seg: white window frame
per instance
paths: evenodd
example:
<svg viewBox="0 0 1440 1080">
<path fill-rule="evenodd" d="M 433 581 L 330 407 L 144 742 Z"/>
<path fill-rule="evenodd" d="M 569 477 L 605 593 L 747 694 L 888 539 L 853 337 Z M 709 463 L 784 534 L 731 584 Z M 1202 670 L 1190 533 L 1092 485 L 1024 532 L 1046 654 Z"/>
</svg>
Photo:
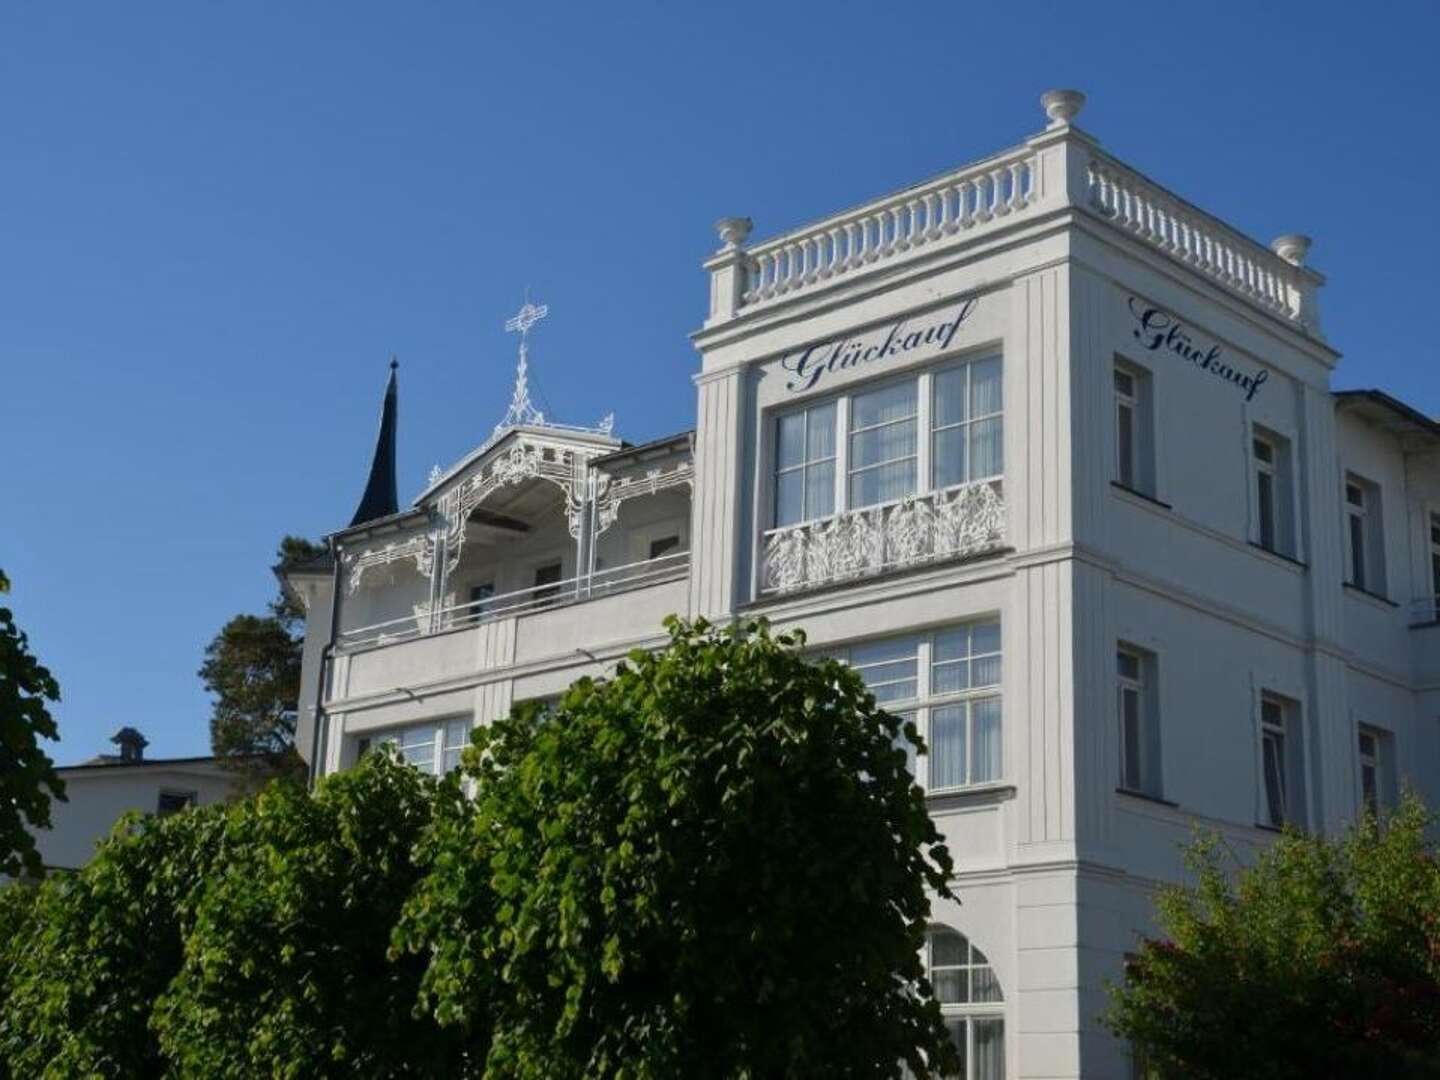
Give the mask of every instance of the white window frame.
<svg viewBox="0 0 1440 1080">
<path fill-rule="evenodd" d="M 1382 598 L 1386 597 L 1386 566 L 1383 521 L 1383 494 L 1378 484 L 1360 475 L 1346 472 L 1342 493 L 1345 515 L 1345 548 L 1347 559 L 1345 570 L 1345 582 L 1363 592 Z M 1360 494 L 1360 502 L 1352 500 L 1352 492 Z M 1359 537 L 1358 554 L 1356 547 L 1357 529 Z"/>
<path fill-rule="evenodd" d="M 1120 791 L 1163 799 L 1163 770 L 1159 726 L 1157 672 L 1158 662 L 1154 653 L 1121 640 L 1115 650 L 1117 758 Z M 1133 763 L 1139 778 L 1130 775 L 1126 707 L 1129 700 L 1135 703 L 1135 740 L 1137 760 Z M 1122 660 L 1133 663 L 1135 674 L 1129 675 L 1121 670 Z"/>
<path fill-rule="evenodd" d="M 1360 809 L 1370 808 L 1377 816 L 1394 806 L 1394 740 L 1391 732 L 1368 724 L 1360 724 L 1357 728 L 1356 750 L 1357 758 L 1357 790 Z M 1366 787 L 1373 793 L 1373 802 Z M 1367 774 L 1370 782 L 1367 786 Z"/>
<path fill-rule="evenodd" d="M 1255 480 L 1256 520 L 1256 544 L 1269 551 L 1279 551 L 1282 545 L 1281 534 L 1280 478 L 1278 465 L 1279 451 L 1276 442 L 1267 435 L 1257 430 L 1252 433 L 1252 450 Z"/>
<path fill-rule="evenodd" d="M 801 497 L 801 517 L 794 522 L 786 523 L 788 527 L 814 520 L 824 520 L 836 513 L 843 487 L 842 464 L 840 402 L 832 395 L 796 407 L 778 411 L 772 416 L 769 426 L 769 508 L 767 520 L 776 528 L 779 517 L 780 479 L 785 474 L 798 473 L 802 478 Z M 812 518 L 805 515 L 810 469 L 827 463 L 831 464 L 832 474 L 831 513 Z M 801 458 L 797 463 L 781 468 L 779 464 L 780 430 L 783 420 L 796 415 L 804 417 L 803 446 Z M 809 458 L 809 429 L 813 413 L 833 405 L 832 453 L 828 457 Z"/>
<path fill-rule="evenodd" d="M 912 634 L 889 635 L 857 642 L 832 652 L 834 657 L 848 664 L 857 649 L 886 642 L 914 641 L 915 689 L 914 695 L 884 700 L 883 687 L 911 681 L 903 678 L 868 685 L 884 710 L 913 723 L 930 750 L 924 770 L 919 771 L 913 749 L 907 748 L 917 784 L 928 793 L 937 794 L 989 788 L 1006 784 L 1010 757 L 1006 748 L 1006 729 L 1004 699 L 1004 653 L 1003 624 L 997 613 L 965 620 L 929 631 Z M 962 706 L 965 710 L 965 783 L 935 786 L 930 777 L 934 761 L 933 717 L 938 710 Z M 995 626 L 1001 638 L 999 651 L 970 652 L 961 660 L 936 661 L 936 638 L 956 629 Z M 992 701 L 999 703 L 999 763 L 994 775 L 972 780 L 977 770 L 976 743 L 977 704 Z M 952 691 L 938 691 L 933 688 L 935 668 L 963 662 L 987 662 L 993 660 L 999 664 L 995 682 Z"/>
<path fill-rule="evenodd" d="M 1114 482 L 1121 488 L 1155 499 L 1158 486 L 1158 468 L 1152 415 L 1154 391 L 1152 373 L 1143 366 L 1117 355 L 1113 360 L 1111 385 Z M 1129 456 L 1125 455 L 1121 437 L 1122 417 L 1128 415 L 1130 441 Z M 1128 391 L 1120 386 L 1121 379 L 1128 380 Z"/>
<path fill-rule="evenodd" d="M 789 528 L 829 519 L 855 509 L 868 509 L 898 500 L 852 507 L 849 497 L 851 435 L 861 433 L 850 431 L 851 407 L 854 398 L 901 383 L 916 383 L 916 442 L 915 497 L 976 483 L 1004 484 L 1004 358 L 1001 352 L 991 348 L 965 356 L 950 358 L 924 368 L 861 382 L 822 397 L 768 411 L 763 444 L 766 485 L 761 532 L 776 528 Z M 835 405 L 834 488 L 831 513 L 817 518 L 805 518 L 778 526 L 779 475 L 815 464 L 810 460 L 779 470 L 779 427 L 784 418 L 831 405 Z M 935 432 L 961 426 L 971 429 L 977 422 L 997 418 L 1001 421 L 1001 449 L 999 471 L 980 476 L 976 475 L 942 489 L 934 487 L 933 448 Z M 943 372 L 970 368 L 989 359 L 1000 361 L 1001 409 L 936 429 L 934 425 L 934 376 Z M 968 407 L 971 381 L 968 375 L 965 383 Z M 967 441 L 967 471 L 973 458 Z"/>
<path fill-rule="evenodd" d="M 934 923 L 927 930 L 923 951 L 923 960 L 927 978 L 934 987 L 936 967 L 933 962 L 933 935 L 939 932 L 954 933 L 965 940 L 967 949 L 967 964 L 949 965 L 937 970 L 965 972 L 967 1002 L 940 1003 L 942 1017 L 948 1022 L 963 1022 L 966 1042 L 964 1053 L 966 1072 L 956 1080 L 980 1080 L 976 1072 L 975 1025 L 977 1021 L 1000 1022 L 1003 1065 L 1008 1068 L 1009 1053 L 1007 1020 L 1003 987 L 987 954 L 977 948 L 969 935 L 950 925 Z M 999 1000 L 973 1002 L 974 973 L 979 970 L 989 970 Z M 975 963 L 975 955 L 981 956 L 982 963 Z"/>
<path fill-rule="evenodd" d="M 1260 811 L 1262 825 L 1271 828 L 1295 827 L 1305 829 L 1308 821 L 1308 798 L 1305 780 L 1305 745 L 1300 702 L 1265 689 L 1259 696 L 1257 721 Z M 1276 821 L 1271 802 L 1271 771 L 1267 765 L 1266 749 L 1272 745 L 1279 749 L 1280 821 Z M 1278 722 L 1274 717 L 1274 711 L 1278 711 Z"/>
<path fill-rule="evenodd" d="M 442 776 L 457 764 L 459 754 L 470 741 L 470 734 L 474 726 L 473 719 L 469 714 L 452 714 L 435 719 L 360 733 L 354 737 L 354 758 L 356 762 L 370 748 L 382 745 L 394 745 L 400 750 L 402 759 L 410 761 L 429 775 Z M 414 761 L 403 752 L 402 741 L 406 734 L 428 732 L 429 739 L 413 743 L 413 747 L 430 746 L 429 761 Z M 453 756 L 455 760 L 447 769 L 446 761 Z"/>
</svg>

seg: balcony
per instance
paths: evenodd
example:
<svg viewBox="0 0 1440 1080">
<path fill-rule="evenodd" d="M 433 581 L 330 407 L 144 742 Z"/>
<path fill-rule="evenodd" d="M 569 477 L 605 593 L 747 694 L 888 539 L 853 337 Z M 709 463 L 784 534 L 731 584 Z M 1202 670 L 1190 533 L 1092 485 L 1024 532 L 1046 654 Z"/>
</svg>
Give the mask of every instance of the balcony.
<svg viewBox="0 0 1440 1080">
<path fill-rule="evenodd" d="M 687 578 L 691 553 L 683 551 L 654 558 L 462 603 L 453 603 L 433 609 L 429 602 L 414 603 L 412 615 L 345 630 L 336 636 L 338 650 L 353 651 L 398 643 L 579 604 Z M 572 617 L 584 617 L 579 611 Z"/>
<path fill-rule="evenodd" d="M 769 596 L 786 594 L 917 566 L 992 552 L 1005 547 L 1005 504 L 997 484 L 984 480 L 816 520 L 766 531 L 761 538 L 760 593 Z"/>
</svg>

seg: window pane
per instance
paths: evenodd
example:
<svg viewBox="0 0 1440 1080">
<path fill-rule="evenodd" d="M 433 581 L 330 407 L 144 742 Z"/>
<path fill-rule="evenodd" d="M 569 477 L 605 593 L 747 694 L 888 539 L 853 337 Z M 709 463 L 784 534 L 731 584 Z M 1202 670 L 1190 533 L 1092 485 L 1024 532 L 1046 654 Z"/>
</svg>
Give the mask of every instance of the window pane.
<svg viewBox="0 0 1440 1080">
<path fill-rule="evenodd" d="M 949 929 L 935 929 L 930 932 L 930 943 L 931 953 L 930 962 L 933 968 L 965 965 L 969 963 L 969 943 L 965 936 Z"/>
<path fill-rule="evenodd" d="M 459 767 L 461 762 L 462 748 L 458 748 L 447 749 L 443 751 L 442 769 L 444 773 L 448 773 Z"/>
<path fill-rule="evenodd" d="M 777 468 L 784 469 L 800 464 L 804 460 L 805 438 L 805 412 L 796 412 L 779 418 L 777 424 L 777 448 L 776 452 Z"/>
<path fill-rule="evenodd" d="M 967 1002 L 968 988 L 966 984 L 967 970 L 962 968 L 943 970 L 936 970 L 931 973 L 931 980 L 936 999 L 943 1004 L 962 1004 Z"/>
<path fill-rule="evenodd" d="M 989 621 L 974 624 L 972 628 L 972 650 L 973 654 L 999 653 L 1001 649 L 1000 623 L 996 621 Z"/>
<path fill-rule="evenodd" d="M 1283 740 L 1280 736 L 1267 732 L 1262 739 L 1262 744 L 1268 816 L 1270 825 L 1281 827 L 1285 821 L 1284 754 Z"/>
<path fill-rule="evenodd" d="M 1357 515 L 1351 515 L 1349 520 L 1351 553 L 1351 583 L 1362 589 L 1366 586 L 1363 518 Z"/>
<path fill-rule="evenodd" d="M 988 698 L 974 703 L 972 707 L 972 720 L 974 731 L 973 759 L 970 780 L 975 783 L 998 780 L 1002 775 L 1002 704 L 999 698 Z"/>
<path fill-rule="evenodd" d="M 971 662 L 971 685 L 976 688 L 988 686 L 997 686 L 1001 681 L 1001 658 L 997 655 L 978 657 Z"/>
<path fill-rule="evenodd" d="M 789 525 L 804 520 L 804 505 L 803 501 L 804 481 L 804 470 L 797 470 L 780 474 L 777 480 L 775 521 L 777 526 Z"/>
<path fill-rule="evenodd" d="M 932 446 L 932 487 L 940 489 L 964 482 L 967 477 L 967 431 L 964 425 L 934 432 Z"/>
<path fill-rule="evenodd" d="M 1133 409 L 1127 405 L 1122 405 L 1117 408 L 1117 445 L 1118 479 L 1120 483 L 1128 487 L 1134 487 L 1135 480 L 1134 471 L 1134 420 Z"/>
<path fill-rule="evenodd" d="M 808 410 L 806 453 L 809 461 L 825 458 L 833 457 L 835 453 L 835 417 L 836 407 L 833 402 Z"/>
<path fill-rule="evenodd" d="M 1122 651 L 1117 653 L 1117 668 L 1119 676 L 1139 682 L 1140 676 L 1140 665 L 1138 657 L 1130 653 Z"/>
<path fill-rule="evenodd" d="M 1273 476 L 1266 472 L 1262 471 L 1257 474 L 1260 544 L 1267 549 L 1273 549 L 1275 545 L 1275 508 Z"/>
<path fill-rule="evenodd" d="M 833 460 L 822 464 L 810 465 L 804 471 L 805 483 L 804 511 L 806 519 L 829 517 L 834 511 L 835 486 L 834 482 L 835 466 Z"/>
<path fill-rule="evenodd" d="M 915 416 L 917 383 L 914 379 L 857 395 L 852 399 L 851 414 L 851 430 L 856 431 L 862 428 Z"/>
<path fill-rule="evenodd" d="M 968 689 L 970 685 L 969 672 L 970 666 L 969 661 L 959 660 L 932 665 L 931 691 L 934 695 L 952 693 Z"/>
<path fill-rule="evenodd" d="M 852 475 L 850 479 L 850 507 L 857 508 L 897 500 L 915 490 L 916 461 L 912 459 L 880 466 Z"/>
<path fill-rule="evenodd" d="M 851 435 L 850 447 L 850 466 L 853 471 L 870 465 L 912 456 L 916 453 L 916 422 L 912 419 L 871 429 Z"/>
<path fill-rule="evenodd" d="M 976 1018 L 971 1022 L 974 1042 L 974 1059 L 971 1080 L 1005 1080 L 1005 1060 L 1004 1023 L 1002 1018 Z"/>
<path fill-rule="evenodd" d="M 1114 373 L 1114 388 L 1118 393 L 1127 397 L 1134 397 L 1134 378 L 1129 373 L 1116 369 Z"/>
<path fill-rule="evenodd" d="M 961 1065 L 959 1072 L 954 1075 L 958 1080 L 969 1080 L 970 1076 L 968 1063 L 967 1040 L 968 1022 L 963 1018 L 948 1018 L 945 1022 L 952 1044 L 956 1047 Z"/>
<path fill-rule="evenodd" d="M 936 662 L 965 658 L 970 655 L 970 643 L 972 628 L 969 624 L 944 630 L 936 633 L 933 640 L 933 655 Z"/>
<path fill-rule="evenodd" d="M 1122 762 L 1122 785 L 1131 790 L 1142 791 L 1140 698 L 1138 692 L 1132 688 L 1122 688 L 1120 692 L 1121 712 Z"/>
<path fill-rule="evenodd" d="M 971 469 L 969 479 L 980 479 L 1002 475 L 1003 469 L 1003 438 L 1002 421 L 999 417 L 975 422 L 970 425 L 971 437 Z"/>
<path fill-rule="evenodd" d="M 966 369 L 962 367 L 935 373 L 932 384 L 932 425 L 937 428 L 967 420 L 966 397 Z"/>
<path fill-rule="evenodd" d="M 933 709 L 931 713 L 930 734 L 930 788 L 937 789 L 961 786 L 966 783 L 966 727 L 967 705 L 956 705 Z"/>
<path fill-rule="evenodd" d="M 970 416 L 977 417 L 1002 412 L 1002 374 L 1000 358 L 994 357 L 970 364 L 971 378 L 971 405 Z"/>
<path fill-rule="evenodd" d="M 972 982 L 971 1001 L 975 1003 L 999 1002 L 1003 1000 L 999 982 L 991 968 L 987 966 L 980 966 L 973 969 L 972 974 Z"/>
</svg>

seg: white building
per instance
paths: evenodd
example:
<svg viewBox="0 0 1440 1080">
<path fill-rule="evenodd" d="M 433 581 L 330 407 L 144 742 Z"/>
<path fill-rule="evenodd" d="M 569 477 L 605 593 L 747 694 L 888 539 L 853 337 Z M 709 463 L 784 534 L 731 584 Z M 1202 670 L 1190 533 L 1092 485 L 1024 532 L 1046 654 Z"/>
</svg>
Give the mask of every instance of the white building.
<svg viewBox="0 0 1440 1080">
<path fill-rule="evenodd" d="M 1105 988 L 1149 924 L 1153 886 L 1181 873 L 1177 850 L 1196 822 L 1258 844 L 1283 820 L 1330 831 L 1408 783 L 1440 803 L 1440 423 L 1377 391 L 1331 392 L 1338 355 L 1321 332 L 1318 274 L 1299 235 L 1263 247 L 1114 158 L 1074 123 L 1082 95 L 1046 94 L 1046 130 L 980 162 L 749 247 L 747 219 L 726 219 L 711 260 L 708 316 L 693 338 L 701 357 L 695 433 L 630 448 L 604 429 L 562 430 L 514 408 L 496 437 L 434 479 L 413 503 L 334 534 L 335 566 L 290 575 L 310 604 L 301 741 L 319 773 L 345 767 L 370 740 L 395 738 L 417 765 L 446 768 L 468 729 L 662 638 L 662 615 L 763 615 L 858 665 L 891 709 L 915 714 L 933 749 L 918 777 L 958 860 L 957 904 L 938 902 L 931 960 L 974 1077 L 1120 1077 L 1129 1070 L 1126 1051 L 1097 1024 Z"/>
<path fill-rule="evenodd" d="M 227 800 L 239 792 L 242 785 L 236 773 L 221 766 L 215 757 L 147 758 L 143 752 L 148 741 L 134 728 L 124 727 L 113 738 L 120 752 L 100 755 L 76 765 L 59 767 L 55 770 L 65 784 L 66 801 L 51 800 L 51 828 L 31 831 L 46 871 L 79 869 L 93 857 L 97 845 L 107 837 L 121 816 L 130 811 L 163 815 Z"/>
</svg>

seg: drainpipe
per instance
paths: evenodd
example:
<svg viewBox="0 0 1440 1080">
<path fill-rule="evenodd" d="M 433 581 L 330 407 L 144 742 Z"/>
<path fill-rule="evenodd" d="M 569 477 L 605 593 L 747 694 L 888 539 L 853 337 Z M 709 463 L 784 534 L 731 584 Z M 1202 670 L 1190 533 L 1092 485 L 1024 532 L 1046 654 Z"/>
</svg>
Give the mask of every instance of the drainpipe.
<svg viewBox="0 0 1440 1080">
<path fill-rule="evenodd" d="M 328 541 L 332 557 L 332 602 L 329 638 L 320 655 L 320 663 L 317 681 L 314 724 L 309 769 L 309 785 L 313 789 L 319 777 L 319 750 L 322 725 L 326 718 L 324 706 L 327 680 L 327 664 L 333 656 L 338 632 L 338 620 L 340 608 L 341 568 L 340 550 L 331 536 Z"/>
</svg>

